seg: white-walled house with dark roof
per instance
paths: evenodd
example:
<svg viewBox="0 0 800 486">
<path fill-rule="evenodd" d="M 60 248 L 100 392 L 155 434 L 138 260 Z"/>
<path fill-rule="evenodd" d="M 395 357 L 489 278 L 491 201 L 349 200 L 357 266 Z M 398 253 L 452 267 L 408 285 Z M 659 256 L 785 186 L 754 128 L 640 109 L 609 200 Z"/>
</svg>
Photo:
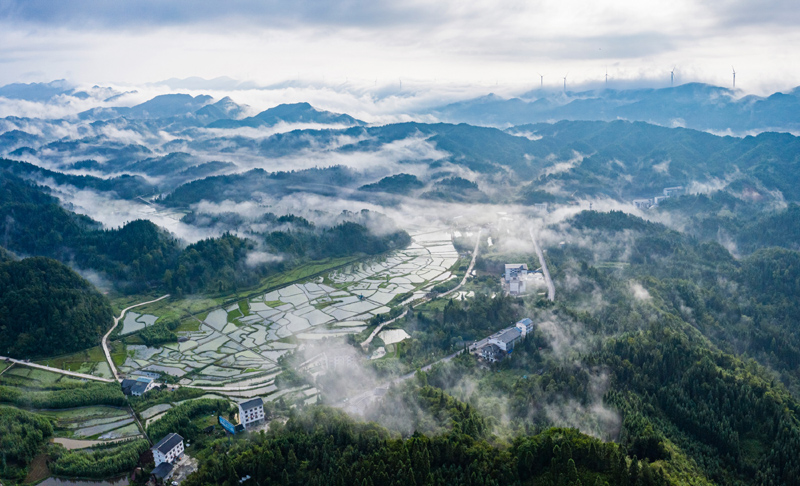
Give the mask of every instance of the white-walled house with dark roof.
<svg viewBox="0 0 800 486">
<path fill-rule="evenodd" d="M 151 449 L 156 467 L 163 463 L 172 463 L 181 457 L 184 451 L 184 447 L 183 438 L 179 435 L 175 433 L 170 433 L 151 448 Z"/>
<path fill-rule="evenodd" d="M 263 400 L 260 398 L 255 398 L 238 404 L 239 412 L 239 421 L 246 429 L 264 420 L 265 416 L 263 404 Z"/>
</svg>

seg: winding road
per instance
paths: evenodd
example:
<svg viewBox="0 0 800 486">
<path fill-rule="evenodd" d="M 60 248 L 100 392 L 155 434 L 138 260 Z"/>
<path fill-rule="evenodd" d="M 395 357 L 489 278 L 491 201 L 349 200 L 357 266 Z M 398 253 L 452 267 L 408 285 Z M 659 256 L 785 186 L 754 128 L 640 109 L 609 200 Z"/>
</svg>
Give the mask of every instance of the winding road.
<svg viewBox="0 0 800 486">
<path fill-rule="evenodd" d="M 548 288 L 548 300 L 554 301 L 555 295 L 555 288 L 550 275 L 544 255 L 542 250 L 539 246 L 533 232 L 533 228 L 530 228 L 530 236 L 541 265 L 546 284 Z"/>
<path fill-rule="evenodd" d="M 108 338 L 109 336 L 117 326 L 120 320 L 122 320 L 126 312 L 134 308 L 156 302 L 165 299 L 171 295 L 167 294 L 153 300 L 132 305 L 122 310 L 120 316 L 114 318 L 114 324 L 106 333 L 103 337 L 101 343 L 103 350 L 110 368 L 114 376 L 116 381 L 120 381 L 119 375 L 110 354 L 108 343 Z"/>
</svg>

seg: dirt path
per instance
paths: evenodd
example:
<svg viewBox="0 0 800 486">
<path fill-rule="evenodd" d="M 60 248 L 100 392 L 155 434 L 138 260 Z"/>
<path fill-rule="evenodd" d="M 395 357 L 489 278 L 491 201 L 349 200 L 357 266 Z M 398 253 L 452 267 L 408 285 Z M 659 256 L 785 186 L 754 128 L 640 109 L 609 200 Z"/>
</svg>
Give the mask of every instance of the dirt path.
<svg viewBox="0 0 800 486">
<path fill-rule="evenodd" d="M 118 325 L 120 320 L 122 320 L 126 312 L 134 308 L 156 302 L 171 296 L 167 294 L 153 300 L 132 305 L 122 310 L 120 316 L 114 318 L 114 324 L 106 333 L 103 337 L 101 342 L 103 350 L 110 368 L 116 381 L 120 381 L 116 367 L 111 357 L 108 345 L 108 337 Z"/>
</svg>

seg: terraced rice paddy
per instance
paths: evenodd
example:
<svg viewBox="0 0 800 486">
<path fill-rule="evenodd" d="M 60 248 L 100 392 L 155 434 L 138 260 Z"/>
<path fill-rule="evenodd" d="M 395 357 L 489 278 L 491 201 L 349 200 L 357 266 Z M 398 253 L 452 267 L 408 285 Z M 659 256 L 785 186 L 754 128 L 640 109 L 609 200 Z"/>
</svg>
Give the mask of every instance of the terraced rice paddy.
<svg viewBox="0 0 800 486">
<path fill-rule="evenodd" d="M 143 315 L 133 312 L 128 312 L 125 316 L 122 329 L 120 332 L 121 335 L 129 334 L 140 330 L 147 326 L 153 325 L 157 319 L 157 317 L 152 315 Z"/>
<path fill-rule="evenodd" d="M 54 430 L 56 437 L 80 439 L 111 439 L 138 436 L 140 432 L 129 411 L 125 409 L 107 406 L 92 406 L 61 410 L 46 410 L 38 412 L 56 419 Z"/>
<path fill-rule="evenodd" d="M 410 293 L 417 297 L 424 295 L 427 288 L 453 277 L 450 271 L 457 263 L 458 255 L 447 232 L 415 234 L 411 247 L 391 253 L 383 258 L 352 264 L 311 281 L 293 284 L 250 299 L 247 314 L 243 315 L 238 304 L 210 311 L 196 332 L 179 333 L 188 338 L 186 342 L 169 344 L 162 347 L 128 346 L 129 356 L 119 370 L 130 375 L 139 372 L 162 372 L 183 378 L 180 382 L 187 385 L 220 385 L 232 382 L 269 385 L 267 379 L 279 371 L 278 359 L 302 342 L 361 332 L 370 318 L 389 311 L 388 303 L 397 304 L 397 296 Z M 137 315 L 129 322 L 126 316 L 123 334 L 129 326 L 143 325 L 150 316 Z"/>
</svg>

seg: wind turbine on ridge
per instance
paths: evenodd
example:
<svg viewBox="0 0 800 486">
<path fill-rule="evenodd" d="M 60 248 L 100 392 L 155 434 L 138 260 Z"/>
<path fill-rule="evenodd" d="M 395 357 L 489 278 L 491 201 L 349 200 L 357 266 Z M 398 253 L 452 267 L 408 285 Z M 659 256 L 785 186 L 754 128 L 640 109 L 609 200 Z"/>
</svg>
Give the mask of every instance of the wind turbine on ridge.
<svg viewBox="0 0 800 486">
<path fill-rule="evenodd" d="M 735 90 L 735 86 L 736 74 L 735 69 L 732 65 L 733 82 L 733 87 Z"/>
<path fill-rule="evenodd" d="M 543 75 L 540 74 L 540 73 L 536 73 L 540 76 L 540 89 L 543 89 Z"/>
<path fill-rule="evenodd" d="M 606 68 L 605 77 L 605 82 L 606 88 L 607 90 L 608 81 L 608 77 L 607 66 Z"/>
<path fill-rule="evenodd" d="M 564 76 L 563 81 L 564 79 L 564 92 L 566 92 L 566 83 L 567 77 L 569 73 L 568 73 Z"/>
<path fill-rule="evenodd" d="M 675 68 L 674 66 L 670 73 L 671 75 L 671 86 L 674 86 L 674 74 Z"/>
</svg>

